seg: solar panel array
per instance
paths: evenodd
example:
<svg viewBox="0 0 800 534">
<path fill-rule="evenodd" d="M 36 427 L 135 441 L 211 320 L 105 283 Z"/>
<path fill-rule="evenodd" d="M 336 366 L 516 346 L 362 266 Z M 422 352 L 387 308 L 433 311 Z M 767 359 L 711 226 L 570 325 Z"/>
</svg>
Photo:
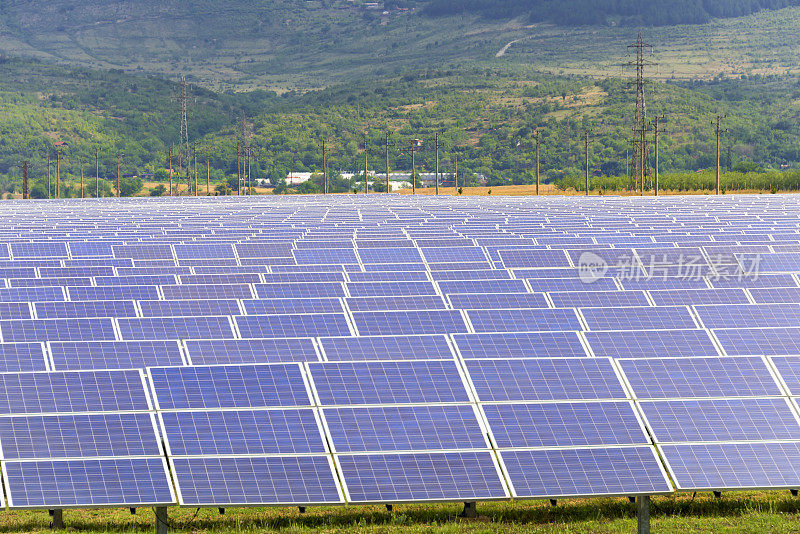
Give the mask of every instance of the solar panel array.
<svg viewBox="0 0 800 534">
<path fill-rule="evenodd" d="M 792 247 L 800 247 L 800 198 L 789 196 L 626 198 L 434 198 L 364 195 L 328 197 L 120 199 L 4 203 L 0 229 L 0 444 L 5 494 L 11 508 L 169 505 L 202 506 L 295 505 L 652 495 L 680 491 L 800 487 L 800 260 Z"/>
</svg>

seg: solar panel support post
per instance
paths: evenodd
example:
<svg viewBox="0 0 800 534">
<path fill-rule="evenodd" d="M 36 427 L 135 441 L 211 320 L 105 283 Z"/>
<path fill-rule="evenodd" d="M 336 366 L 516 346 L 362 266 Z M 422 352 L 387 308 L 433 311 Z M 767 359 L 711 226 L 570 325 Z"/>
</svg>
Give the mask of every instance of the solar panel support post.
<svg viewBox="0 0 800 534">
<path fill-rule="evenodd" d="M 156 507 L 155 511 L 156 523 L 156 534 L 167 534 L 168 530 L 168 518 L 167 507 Z"/>
<path fill-rule="evenodd" d="M 646 495 L 637 497 L 637 534 L 650 534 L 650 497 Z"/>
<path fill-rule="evenodd" d="M 460 517 L 465 518 L 475 518 L 479 515 L 477 513 L 476 502 L 473 501 L 464 503 L 464 508 Z"/>
<path fill-rule="evenodd" d="M 60 530 L 64 529 L 63 516 L 63 509 L 54 509 L 49 511 L 52 518 L 52 529 L 56 530 Z"/>
</svg>

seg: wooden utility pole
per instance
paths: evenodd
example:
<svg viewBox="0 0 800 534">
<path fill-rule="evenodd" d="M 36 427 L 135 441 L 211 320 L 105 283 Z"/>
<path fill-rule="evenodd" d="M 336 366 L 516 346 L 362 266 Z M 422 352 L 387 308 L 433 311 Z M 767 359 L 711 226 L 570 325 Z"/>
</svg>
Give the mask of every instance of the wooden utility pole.
<svg viewBox="0 0 800 534">
<path fill-rule="evenodd" d="M 390 133 L 387 131 L 385 135 L 385 157 L 386 165 L 385 163 L 386 175 L 386 191 L 387 193 L 391 192 L 390 188 L 389 179 L 389 149 Z"/>
<path fill-rule="evenodd" d="M 720 156 L 720 147 L 721 131 L 721 123 L 725 116 L 718 115 L 715 119 L 716 135 L 716 193 L 718 196 L 721 192 L 721 180 L 720 163 L 721 165 Z"/>
<path fill-rule="evenodd" d="M 435 195 L 439 195 L 439 135 L 437 132 L 435 135 L 435 155 L 436 153 L 435 160 Z"/>
<path fill-rule="evenodd" d="M 206 147 L 206 156 L 207 178 L 207 196 L 210 196 L 210 156 L 209 149 L 210 148 Z"/>
<path fill-rule="evenodd" d="M 81 194 L 81 198 L 85 198 L 84 187 L 84 157 L 82 154 L 80 157 L 80 180 Z"/>
<path fill-rule="evenodd" d="M 195 141 L 193 145 L 194 170 L 194 195 L 198 197 L 198 178 L 197 155 L 197 142 Z"/>
<path fill-rule="evenodd" d="M 96 198 L 100 198 L 99 189 L 99 149 L 95 150 L 96 159 L 95 157 L 96 163 Z"/>
<path fill-rule="evenodd" d="M 252 154 L 251 147 L 247 145 L 247 170 L 245 186 L 245 194 L 250 195 L 251 171 L 251 166 Z"/>
<path fill-rule="evenodd" d="M 588 130 L 585 135 L 585 181 L 586 195 L 589 196 L 589 135 Z"/>
<path fill-rule="evenodd" d="M 540 132 L 537 130 L 535 133 L 536 151 L 535 149 L 536 157 L 536 167 L 535 171 L 536 185 L 536 193 L 537 197 L 540 193 L 539 191 L 540 187 Z"/>
<path fill-rule="evenodd" d="M 54 184 L 55 197 L 60 199 L 60 148 L 57 148 L 56 153 L 55 179 Z"/>
<path fill-rule="evenodd" d="M 659 125 L 660 119 L 664 118 L 656 115 L 653 122 L 654 128 L 654 143 L 655 155 L 654 178 L 654 195 L 657 196 L 659 195 L 659 132 L 660 134 Z"/>
<path fill-rule="evenodd" d="M 367 134 L 365 131 L 364 136 L 364 171 L 365 177 L 364 181 L 365 191 L 366 195 L 369 191 L 368 176 L 367 172 L 368 164 L 368 145 Z"/>
<path fill-rule="evenodd" d="M 241 145 L 239 140 L 237 140 L 237 195 L 241 194 L 240 193 L 242 172 L 241 171 Z"/>
<path fill-rule="evenodd" d="M 22 168 L 23 170 L 23 199 L 29 199 L 29 181 L 28 177 L 29 163 L 27 160 L 23 162 Z"/>
<path fill-rule="evenodd" d="M 412 187 L 412 195 L 415 195 L 416 171 L 415 158 L 416 144 L 416 140 L 412 139 L 411 144 L 411 149 L 412 171 L 411 177 Z"/>
<path fill-rule="evenodd" d="M 52 198 L 51 187 L 51 176 L 52 156 L 51 154 L 48 150 L 48 183 L 47 192 L 48 198 Z"/>
<path fill-rule="evenodd" d="M 117 179 L 116 183 L 117 197 L 121 197 L 120 181 L 121 175 L 121 155 L 118 154 L 117 159 Z"/>
<path fill-rule="evenodd" d="M 455 161 L 454 180 L 454 186 L 456 190 L 456 195 L 458 192 L 458 156 L 456 153 L 455 157 Z"/>
<path fill-rule="evenodd" d="M 172 165 L 173 151 L 173 147 L 169 147 L 168 162 L 169 184 L 169 195 L 172 196 L 174 195 L 173 190 L 173 170 Z"/>
<path fill-rule="evenodd" d="M 327 155 L 326 140 L 324 137 L 322 140 L 322 157 L 323 179 L 323 194 L 329 194 L 328 186 L 327 165 Z"/>
</svg>

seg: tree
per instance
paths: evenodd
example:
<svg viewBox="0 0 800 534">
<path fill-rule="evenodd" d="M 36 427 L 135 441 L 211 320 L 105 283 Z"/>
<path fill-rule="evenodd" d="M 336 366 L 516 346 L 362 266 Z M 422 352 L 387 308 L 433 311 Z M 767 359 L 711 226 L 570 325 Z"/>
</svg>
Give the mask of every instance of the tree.
<svg viewBox="0 0 800 534">
<path fill-rule="evenodd" d="M 159 197 L 164 195 L 166 191 L 166 187 L 162 184 L 157 185 L 157 186 L 150 190 L 150 196 L 155 197 Z"/>
<path fill-rule="evenodd" d="M 125 177 L 120 179 L 120 196 L 127 197 L 134 196 L 138 194 L 143 188 L 143 183 L 141 179 L 137 176 L 131 177 Z"/>
<path fill-rule="evenodd" d="M 319 186 L 313 182 L 309 180 L 300 184 L 297 188 L 297 192 L 301 194 L 316 194 L 320 192 Z"/>
</svg>

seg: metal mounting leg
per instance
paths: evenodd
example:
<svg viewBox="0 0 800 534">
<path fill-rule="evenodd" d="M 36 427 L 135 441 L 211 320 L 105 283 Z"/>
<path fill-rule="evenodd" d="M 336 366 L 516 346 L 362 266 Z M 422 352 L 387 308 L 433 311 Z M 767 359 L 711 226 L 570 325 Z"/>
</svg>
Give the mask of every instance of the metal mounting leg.
<svg viewBox="0 0 800 534">
<path fill-rule="evenodd" d="M 557 499 L 550 499 L 549 501 L 552 507 L 556 507 L 557 505 Z"/>
<path fill-rule="evenodd" d="M 385 505 L 387 512 L 392 512 L 393 510 L 393 505 L 391 504 L 387 504 Z"/>
<path fill-rule="evenodd" d="M 156 523 L 156 534 L 167 534 L 168 530 L 168 518 L 167 507 L 158 507 L 155 509 Z"/>
<path fill-rule="evenodd" d="M 463 511 L 460 517 L 465 518 L 475 518 L 479 515 L 477 513 L 476 502 L 465 502 Z"/>
<path fill-rule="evenodd" d="M 637 499 L 637 534 L 650 534 L 650 496 L 639 496 Z"/>
<path fill-rule="evenodd" d="M 790 492 L 792 496 L 797 497 L 798 495 L 798 490 L 796 489 L 791 489 Z"/>
<path fill-rule="evenodd" d="M 306 511 L 306 507 L 304 506 L 299 506 L 298 509 L 300 514 L 304 514 Z"/>
<path fill-rule="evenodd" d="M 53 509 L 55 510 L 50 510 L 50 514 L 52 518 L 52 529 L 64 529 L 63 516 L 63 509 Z"/>
<path fill-rule="evenodd" d="M 721 492 L 719 491 L 713 491 L 713 493 L 714 497 L 718 499 L 721 498 Z"/>
</svg>

